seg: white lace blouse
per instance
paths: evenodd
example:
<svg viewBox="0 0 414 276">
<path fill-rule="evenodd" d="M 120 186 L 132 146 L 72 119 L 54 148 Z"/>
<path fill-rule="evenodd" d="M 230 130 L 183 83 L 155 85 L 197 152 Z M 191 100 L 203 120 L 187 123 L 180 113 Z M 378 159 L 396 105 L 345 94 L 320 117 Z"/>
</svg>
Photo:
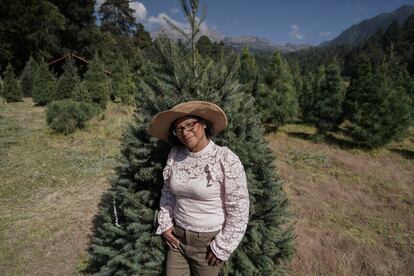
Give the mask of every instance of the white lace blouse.
<svg viewBox="0 0 414 276">
<path fill-rule="evenodd" d="M 220 147 L 210 140 L 209 144 L 199 152 L 193 153 L 183 147 L 176 147 L 172 148 L 163 172 L 164 180 L 164 185 L 160 202 L 160 210 L 158 216 L 159 227 L 155 233 L 160 234 L 173 226 L 173 221 L 182 228 L 197 232 L 209 232 L 221 230 L 216 236 L 210 246 L 214 254 L 223 261 L 227 260 L 240 242 L 246 230 L 249 213 L 249 199 L 245 171 L 238 157 L 226 147 Z"/>
</svg>

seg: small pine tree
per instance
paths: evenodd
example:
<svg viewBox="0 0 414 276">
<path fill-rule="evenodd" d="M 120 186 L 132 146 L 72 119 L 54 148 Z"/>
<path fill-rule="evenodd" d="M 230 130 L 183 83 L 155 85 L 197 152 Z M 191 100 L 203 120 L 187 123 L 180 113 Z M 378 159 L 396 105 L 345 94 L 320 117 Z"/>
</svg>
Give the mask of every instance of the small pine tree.
<svg viewBox="0 0 414 276">
<path fill-rule="evenodd" d="M 300 110 L 299 99 L 302 89 L 303 85 L 303 80 L 301 74 L 297 72 L 296 71 L 293 75 L 293 79 L 294 83 L 295 94 L 297 98 L 298 110 L 299 108 Z M 298 111 L 299 114 L 299 110 Z"/>
<path fill-rule="evenodd" d="M 389 59 L 384 61 L 380 68 L 375 70 L 371 67 L 370 60 L 364 54 L 359 57 L 356 67 L 356 74 L 352 79 L 347 94 L 345 105 L 347 117 L 351 125 L 350 129 L 353 139 L 362 146 L 370 148 L 374 148 L 383 146 L 397 138 L 400 138 L 406 131 L 411 121 L 409 94 L 400 86 L 394 73 L 401 69 L 396 69 L 397 64 Z"/>
<path fill-rule="evenodd" d="M 32 96 L 33 86 L 33 82 L 36 72 L 37 68 L 37 64 L 36 63 L 32 57 L 30 57 L 20 77 L 21 81 L 21 86 L 23 94 L 26 97 L 30 97 Z"/>
<path fill-rule="evenodd" d="M 304 76 L 301 91 L 299 94 L 299 98 L 298 101 L 300 108 L 302 120 L 306 123 L 312 123 L 316 122 L 316 119 L 312 116 L 313 109 L 315 105 L 315 94 L 313 89 L 315 80 L 314 79 L 314 74 L 311 72 L 309 72 Z"/>
<path fill-rule="evenodd" d="M 65 61 L 63 68 L 63 73 L 59 78 L 57 83 L 56 92 L 56 99 L 58 100 L 69 99 L 73 99 L 73 97 L 76 87 L 78 87 L 80 80 L 75 62 L 73 58 L 70 58 Z"/>
<path fill-rule="evenodd" d="M 268 89 L 261 93 L 261 97 L 259 99 L 259 105 L 263 115 L 261 120 L 265 123 L 267 131 L 274 131 L 296 117 L 298 113 L 298 103 L 293 80 L 288 64 L 281 56 L 280 52 L 276 51 L 273 57 L 273 61 L 270 72 L 266 79 Z"/>
<path fill-rule="evenodd" d="M 414 120 L 414 79 L 411 77 L 406 68 L 406 65 L 401 63 L 399 59 L 395 54 L 393 47 L 391 46 L 388 51 L 388 54 L 386 62 L 387 74 L 391 79 L 393 84 L 393 87 L 397 89 L 402 90 L 407 94 L 409 102 L 409 107 L 412 120 Z"/>
<path fill-rule="evenodd" d="M 43 106 L 54 100 L 56 97 L 56 90 L 57 80 L 49 69 L 48 64 L 44 61 L 40 61 L 33 80 L 33 86 L 32 97 L 35 104 Z"/>
<path fill-rule="evenodd" d="M 118 58 L 112 71 L 112 94 L 114 99 L 118 98 L 122 103 L 132 105 L 135 101 L 135 89 L 136 89 L 133 75 L 132 75 L 130 67 L 127 61 L 126 61 L 122 56 Z"/>
<path fill-rule="evenodd" d="M 315 103 L 313 111 L 313 115 L 316 120 L 316 126 L 318 130 L 319 134 L 324 134 L 329 131 L 332 131 L 341 121 L 343 117 L 342 107 L 344 98 L 344 92 L 342 88 L 342 82 L 339 71 L 339 67 L 335 62 L 327 67 L 325 73 L 324 78 L 321 83 L 320 90 L 316 93 L 315 98 Z"/>
<path fill-rule="evenodd" d="M 82 102 L 77 102 L 70 99 L 65 99 L 67 100 L 54 101 L 49 104 L 48 103 L 46 120 L 49 127 L 54 131 L 62 133 L 66 135 L 73 132 L 79 128 L 84 128 L 88 120 L 99 113 L 100 108 L 93 104 Z"/>
<path fill-rule="evenodd" d="M 74 93 L 73 94 L 73 100 L 79 102 L 91 102 L 91 97 L 89 92 L 87 89 L 84 81 L 81 81 L 75 89 Z"/>
<path fill-rule="evenodd" d="M 321 93 L 322 85 L 323 81 L 325 78 L 325 66 L 320 66 L 313 72 L 312 77 L 311 91 L 311 95 L 309 95 L 309 101 L 306 103 L 308 111 L 308 115 L 305 121 L 311 123 L 316 124 L 318 120 L 317 115 L 318 114 L 315 114 L 316 109 L 315 108 L 318 96 L 317 95 Z"/>
<path fill-rule="evenodd" d="M 141 80 L 146 79 L 153 74 L 152 70 L 152 66 L 151 66 L 149 61 L 145 59 L 143 55 L 141 50 L 137 48 L 134 52 L 133 58 L 129 62 L 135 85 L 135 87 L 138 87 Z"/>
<path fill-rule="evenodd" d="M 256 96 L 258 92 L 259 76 L 259 71 L 254 57 L 249 51 L 248 47 L 244 47 L 241 54 L 240 58 L 240 62 L 239 77 L 240 82 L 246 86 L 246 91 L 252 95 L 252 96 Z"/>
<path fill-rule="evenodd" d="M 109 88 L 108 79 L 105 72 L 104 65 L 96 54 L 94 58 L 90 63 L 87 71 L 84 76 L 85 85 L 90 95 L 92 102 L 98 104 L 101 108 L 105 109 L 109 98 Z"/>
<path fill-rule="evenodd" d="M 22 101 L 23 95 L 21 88 L 17 79 L 15 75 L 14 70 L 11 64 L 9 63 L 6 68 L 5 73 L 4 71 L 3 88 L 3 96 L 7 102 L 17 102 Z"/>
</svg>

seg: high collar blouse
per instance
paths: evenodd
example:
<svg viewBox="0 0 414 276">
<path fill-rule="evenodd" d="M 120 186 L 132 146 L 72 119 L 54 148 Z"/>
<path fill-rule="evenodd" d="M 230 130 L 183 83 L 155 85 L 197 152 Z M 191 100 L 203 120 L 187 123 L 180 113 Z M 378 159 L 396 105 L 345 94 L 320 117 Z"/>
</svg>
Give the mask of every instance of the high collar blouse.
<svg viewBox="0 0 414 276">
<path fill-rule="evenodd" d="M 237 155 L 226 147 L 220 147 L 210 140 L 209 144 L 199 152 L 194 153 L 183 147 L 176 147 L 172 148 L 163 172 L 164 182 L 160 204 L 160 210 L 158 214 L 158 227 L 156 233 L 161 234 L 175 224 L 185 229 L 198 232 L 209 232 L 220 230 L 210 246 L 214 254 L 223 261 L 227 260 L 240 242 L 246 230 L 249 213 L 249 199 L 245 171 Z"/>
</svg>

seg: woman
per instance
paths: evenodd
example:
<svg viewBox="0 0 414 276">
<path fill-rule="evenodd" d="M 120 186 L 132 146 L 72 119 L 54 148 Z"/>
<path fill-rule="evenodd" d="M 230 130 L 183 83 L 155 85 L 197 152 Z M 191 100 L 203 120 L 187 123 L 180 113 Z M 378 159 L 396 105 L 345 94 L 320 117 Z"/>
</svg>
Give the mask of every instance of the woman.
<svg viewBox="0 0 414 276">
<path fill-rule="evenodd" d="M 158 218 L 159 227 L 155 233 L 163 235 L 169 248 L 167 256 L 166 269 L 166 275 L 218 275 L 224 261 L 228 259 L 240 242 L 246 230 L 249 212 L 249 200 L 244 169 L 238 157 L 226 147 L 219 147 L 210 138 L 222 131 L 227 125 L 227 118 L 223 110 L 213 103 L 201 101 L 192 101 L 176 105 L 172 109 L 156 114 L 150 124 L 148 131 L 151 135 L 165 141 L 178 145 L 172 148 L 163 172 L 164 180 Z"/>
</svg>

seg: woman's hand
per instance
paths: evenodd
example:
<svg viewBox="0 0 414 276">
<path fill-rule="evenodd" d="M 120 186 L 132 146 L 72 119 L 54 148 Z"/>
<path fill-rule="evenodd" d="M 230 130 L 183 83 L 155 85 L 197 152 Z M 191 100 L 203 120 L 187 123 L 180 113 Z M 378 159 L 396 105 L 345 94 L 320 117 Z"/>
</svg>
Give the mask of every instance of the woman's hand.
<svg viewBox="0 0 414 276">
<path fill-rule="evenodd" d="M 178 239 L 173 235 L 172 231 L 174 230 L 174 226 L 173 226 L 161 234 L 164 236 L 164 237 L 168 246 L 172 249 L 178 248 L 180 243 Z"/>
<path fill-rule="evenodd" d="M 208 253 L 206 258 L 207 262 L 210 266 L 216 266 L 220 265 L 223 261 L 217 257 L 215 255 L 212 251 L 209 245 L 208 248 Z"/>
</svg>

